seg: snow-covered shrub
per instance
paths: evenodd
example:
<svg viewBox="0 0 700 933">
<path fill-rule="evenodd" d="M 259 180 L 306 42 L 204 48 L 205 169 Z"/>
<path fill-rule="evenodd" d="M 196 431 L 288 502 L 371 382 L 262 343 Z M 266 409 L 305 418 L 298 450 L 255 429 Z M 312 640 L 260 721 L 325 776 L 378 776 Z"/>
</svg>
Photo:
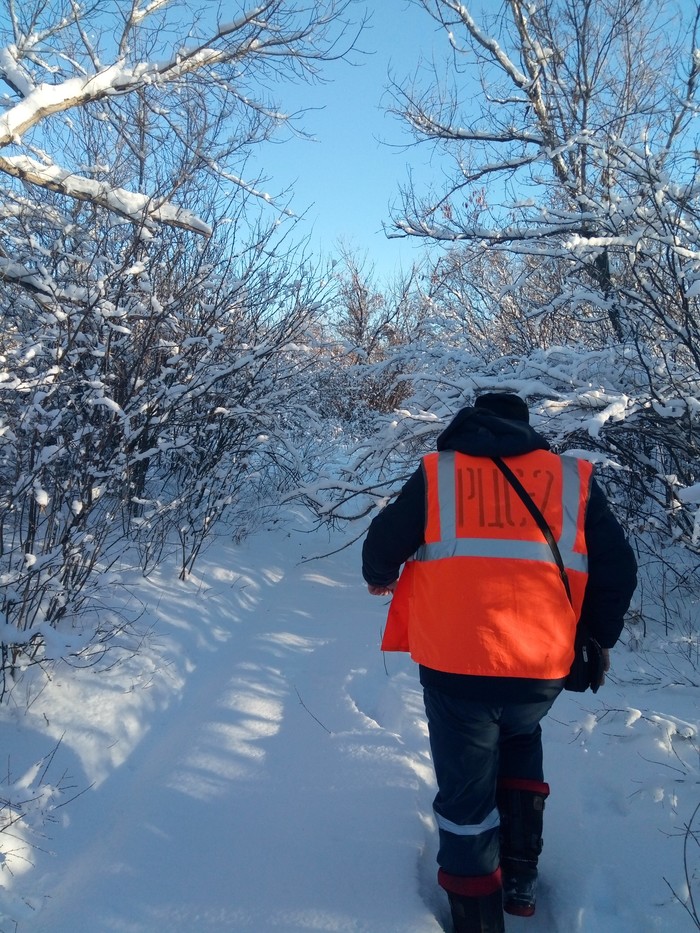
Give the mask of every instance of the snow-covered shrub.
<svg viewBox="0 0 700 933">
<path fill-rule="evenodd" d="M 47 658 L 47 642 L 58 625 L 81 629 L 95 582 L 123 554 L 126 540 L 140 545 L 144 567 L 152 567 L 164 548 L 178 542 L 185 574 L 216 521 L 239 502 L 251 510 L 249 479 L 262 436 L 283 432 L 296 364 L 287 351 L 323 300 L 324 287 L 289 243 L 290 226 L 256 179 L 242 176 L 249 151 L 287 122 L 283 109 L 267 100 L 272 61 L 276 81 L 313 76 L 325 59 L 343 57 L 349 0 L 319 0 L 301 5 L 278 0 L 247 7 L 228 21 L 206 5 L 177 4 L 176 27 L 170 21 L 173 4 L 116 1 L 111 10 L 30 1 L 0 5 L 0 78 L 7 92 L 0 99 L 1 310 L 5 321 L 0 346 L 0 699 L 14 670 Z"/>
</svg>

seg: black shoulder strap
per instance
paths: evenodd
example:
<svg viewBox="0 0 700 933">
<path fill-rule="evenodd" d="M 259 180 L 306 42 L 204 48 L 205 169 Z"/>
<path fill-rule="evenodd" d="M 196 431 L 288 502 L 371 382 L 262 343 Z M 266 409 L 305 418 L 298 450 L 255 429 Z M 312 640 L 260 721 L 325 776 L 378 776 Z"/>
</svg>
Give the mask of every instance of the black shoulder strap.
<svg viewBox="0 0 700 933">
<path fill-rule="evenodd" d="M 500 457 L 495 456 L 491 458 L 504 475 L 516 492 L 542 532 L 551 550 L 559 570 L 562 581 L 566 591 L 569 602 L 572 603 L 570 587 L 565 567 L 556 541 L 549 526 L 541 512 L 516 475 Z"/>
</svg>

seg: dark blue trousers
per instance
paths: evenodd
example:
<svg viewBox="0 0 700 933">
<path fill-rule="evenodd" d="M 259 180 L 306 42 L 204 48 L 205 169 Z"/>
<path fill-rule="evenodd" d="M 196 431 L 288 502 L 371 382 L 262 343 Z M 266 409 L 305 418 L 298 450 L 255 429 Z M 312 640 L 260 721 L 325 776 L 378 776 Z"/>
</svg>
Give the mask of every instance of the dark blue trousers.
<svg viewBox="0 0 700 933">
<path fill-rule="evenodd" d="M 499 865 L 499 814 L 496 801 L 497 785 L 512 780 L 543 782 L 543 760 L 540 721 L 548 712 L 561 689 L 558 685 L 540 694 L 534 702 L 513 703 L 483 702 L 446 694 L 431 687 L 424 686 L 424 695 L 431 749 L 438 789 L 434 802 L 434 810 L 439 830 L 440 847 L 437 861 L 445 873 L 464 876 L 485 876 L 495 872 Z"/>
</svg>

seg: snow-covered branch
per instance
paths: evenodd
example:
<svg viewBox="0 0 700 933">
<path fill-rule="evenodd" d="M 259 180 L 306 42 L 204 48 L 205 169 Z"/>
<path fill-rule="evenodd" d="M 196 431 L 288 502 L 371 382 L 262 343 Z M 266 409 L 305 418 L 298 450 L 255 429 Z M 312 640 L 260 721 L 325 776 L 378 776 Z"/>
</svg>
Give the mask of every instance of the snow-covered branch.
<svg viewBox="0 0 700 933">
<path fill-rule="evenodd" d="M 152 221 L 174 226 L 209 236 L 212 229 L 190 211 L 165 202 L 73 174 L 57 166 L 46 165 L 24 156 L 0 157 L 0 171 L 10 175 L 70 197 L 106 208 L 113 213 L 138 224 Z"/>
<path fill-rule="evenodd" d="M 34 84 L 25 68 L 21 65 L 17 59 L 17 49 L 13 46 L 4 48 L 0 48 L 0 77 L 11 89 L 16 94 L 20 97 L 24 98 L 31 94 L 34 88 Z"/>
</svg>

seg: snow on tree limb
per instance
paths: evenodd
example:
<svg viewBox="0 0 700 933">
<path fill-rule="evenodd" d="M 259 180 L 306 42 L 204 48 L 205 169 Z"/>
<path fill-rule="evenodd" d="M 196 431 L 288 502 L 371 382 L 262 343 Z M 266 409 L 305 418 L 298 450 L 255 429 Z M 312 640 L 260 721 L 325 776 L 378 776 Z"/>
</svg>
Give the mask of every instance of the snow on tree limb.
<svg viewBox="0 0 700 933">
<path fill-rule="evenodd" d="M 152 84 L 162 85 L 176 83 L 190 74 L 218 65 L 241 61 L 251 56 L 269 56 L 302 59 L 324 58 L 325 52 L 320 48 L 316 48 L 313 39 L 314 28 L 326 26 L 335 14 L 318 15 L 317 21 L 284 30 L 274 26 L 271 18 L 281 7 L 280 0 L 268 0 L 244 11 L 236 20 L 219 23 L 208 38 L 191 46 L 181 45 L 162 61 L 145 61 L 128 64 L 123 56 L 116 62 L 93 74 L 72 78 L 56 83 L 35 85 L 18 60 L 14 45 L 0 50 L 0 74 L 24 99 L 0 117 L 0 146 L 7 145 L 47 116 L 116 94 L 124 94 Z M 144 9 L 134 9 L 128 21 L 127 32 L 158 9 L 166 4 L 165 0 L 154 0 Z"/>
<path fill-rule="evenodd" d="M 33 271 L 23 264 L 9 258 L 0 251 L 0 281 L 17 285 L 36 296 L 40 303 L 55 306 L 59 303 L 62 307 L 84 305 L 94 302 L 97 289 L 73 284 L 64 287 L 43 268 L 41 272 Z M 101 304 L 101 310 L 103 314 L 114 306 L 102 299 Z"/>
<path fill-rule="evenodd" d="M 0 254 L 0 280 L 17 284 L 30 291 L 41 295 L 50 296 L 50 290 L 46 287 L 46 283 L 41 276 L 28 270 L 25 266 Z"/>
<path fill-rule="evenodd" d="M 187 75 L 210 66 L 241 59 L 252 53 L 261 54 L 267 45 L 277 46 L 274 37 L 268 41 L 250 38 L 240 44 L 217 48 L 216 45 L 255 21 L 271 4 L 267 3 L 250 10 L 234 22 L 219 26 L 216 33 L 206 42 L 194 48 L 181 48 L 168 60 L 161 62 L 141 62 L 134 65 L 118 62 L 90 76 L 70 78 L 55 84 L 44 83 L 33 86 L 27 76 L 23 75 L 10 49 L 0 49 L 0 73 L 24 99 L 0 117 L 0 147 L 16 142 L 28 130 L 46 117 L 56 113 L 63 112 L 115 94 L 124 94 L 155 83 L 174 83 Z M 287 36 L 282 44 L 286 48 L 294 37 Z"/>
<path fill-rule="evenodd" d="M 47 166 L 25 156 L 0 157 L 0 171 L 41 187 L 84 201 L 88 201 L 103 207 L 135 223 L 155 221 L 174 226 L 207 236 L 211 235 L 211 228 L 193 213 L 185 209 L 139 193 L 132 192 L 73 174 L 55 165 Z"/>
<path fill-rule="evenodd" d="M 467 7 L 463 4 L 454 0 L 443 0 L 444 5 L 460 17 L 463 24 L 478 44 L 486 50 L 490 55 L 512 79 L 515 84 L 522 88 L 527 88 L 530 82 L 528 78 L 513 62 L 495 39 L 485 34 L 479 27 Z M 453 34 L 449 34 L 450 43 L 455 46 Z"/>
<path fill-rule="evenodd" d="M 128 69 L 116 64 L 89 78 L 72 78 L 57 84 L 41 84 L 33 88 L 25 98 L 0 117 L 0 147 L 17 141 L 29 129 L 48 116 L 71 109 L 102 98 L 111 93 L 121 93 L 148 84 L 147 74 L 148 66 L 140 66 Z"/>
<path fill-rule="evenodd" d="M 23 98 L 27 97 L 31 93 L 34 88 L 34 84 L 26 71 L 18 62 L 16 56 L 16 49 L 13 45 L 9 47 L 0 49 L 0 78 L 18 95 Z"/>
</svg>

